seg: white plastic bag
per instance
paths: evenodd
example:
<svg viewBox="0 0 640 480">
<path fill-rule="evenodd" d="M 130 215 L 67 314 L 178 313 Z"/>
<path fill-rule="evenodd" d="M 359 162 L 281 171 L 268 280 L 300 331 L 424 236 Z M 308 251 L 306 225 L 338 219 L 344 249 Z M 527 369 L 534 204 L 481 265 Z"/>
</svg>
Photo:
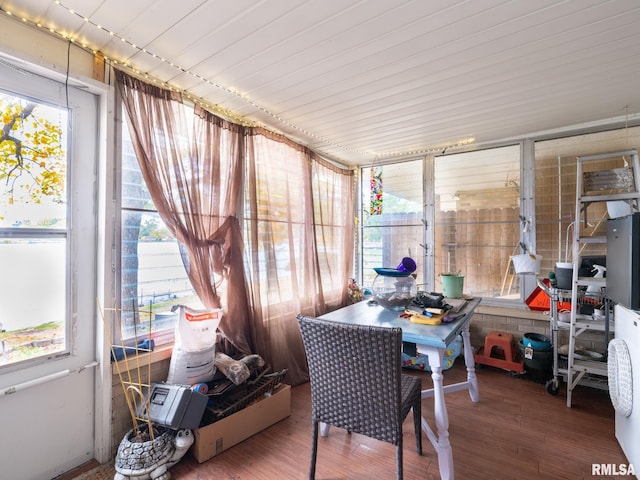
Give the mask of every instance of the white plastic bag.
<svg viewBox="0 0 640 480">
<path fill-rule="evenodd" d="M 175 334 L 175 347 L 186 352 L 202 351 L 215 345 L 216 341 L 217 329 L 223 316 L 223 309 L 195 310 L 185 306 L 181 305 L 179 311 Z"/>
<path fill-rule="evenodd" d="M 196 310 L 180 305 L 175 331 L 175 340 L 168 375 L 167 384 L 191 385 L 212 380 L 216 371 L 214 362 L 215 358 L 215 347 L 217 336 L 217 330 L 223 314 L 222 309 Z"/>
<path fill-rule="evenodd" d="M 187 352 L 174 347 L 171 358 L 169 370 L 167 378 L 167 383 L 172 384 L 190 386 L 198 383 L 211 381 L 214 377 L 216 370 L 215 363 L 215 344 L 210 347 L 199 351 L 193 351 Z"/>
</svg>

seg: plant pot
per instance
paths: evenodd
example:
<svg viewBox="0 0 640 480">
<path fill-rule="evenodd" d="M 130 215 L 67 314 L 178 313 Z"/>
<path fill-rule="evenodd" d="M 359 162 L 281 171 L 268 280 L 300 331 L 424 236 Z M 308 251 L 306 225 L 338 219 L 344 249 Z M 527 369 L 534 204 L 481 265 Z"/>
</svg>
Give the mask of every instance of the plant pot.
<svg viewBox="0 0 640 480">
<path fill-rule="evenodd" d="M 557 284 L 557 289 L 567 290 L 571 290 L 572 286 L 573 278 L 573 263 L 569 262 L 557 262 L 555 268 L 555 273 Z"/>
<path fill-rule="evenodd" d="M 551 342 L 548 336 L 536 333 L 525 333 L 523 336 L 523 343 L 525 346 L 529 346 L 537 350 L 547 350 L 551 348 Z"/>
<path fill-rule="evenodd" d="M 441 274 L 442 292 L 445 298 L 460 298 L 463 296 L 463 292 L 464 276 L 457 274 Z"/>
<path fill-rule="evenodd" d="M 137 478 L 143 479 L 148 478 L 170 478 L 167 470 L 180 460 L 194 442 L 194 437 L 191 430 L 184 429 L 176 431 L 159 427 L 153 440 L 138 440 L 132 429 L 124 436 L 119 446 L 115 460 L 115 471 L 114 480 L 125 480 Z M 146 426 L 142 428 L 143 438 L 146 433 Z"/>
<path fill-rule="evenodd" d="M 531 254 L 525 253 L 527 254 L 516 255 L 512 256 L 511 259 L 513 263 L 514 269 L 517 274 L 539 274 L 540 270 L 540 264 L 543 257 L 540 255 Z"/>
</svg>

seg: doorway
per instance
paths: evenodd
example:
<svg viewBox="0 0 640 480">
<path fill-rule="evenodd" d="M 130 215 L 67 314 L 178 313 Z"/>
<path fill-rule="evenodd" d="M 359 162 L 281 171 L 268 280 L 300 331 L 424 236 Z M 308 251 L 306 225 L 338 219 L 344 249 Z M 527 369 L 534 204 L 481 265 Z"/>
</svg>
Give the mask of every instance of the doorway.
<svg viewBox="0 0 640 480">
<path fill-rule="evenodd" d="M 22 135 L 21 142 L 13 142 L 24 147 L 18 162 L 5 170 L 4 185 L 28 185 L 26 191 L 11 199 L 11 207 L 22 201 L 23 210 L 9 209 L 16 218 L 4 222 L 0 219 L 0 240 L 16 250 L 6 255 L 19 261 L 9 270 L 2 269 L 3 277 L 19 287 L 20 296 L 4 294 L 3 305 L 13 304 L 13 310 L 5 309 L 6 318 L 3 328 L 12 332 L 37 331 L 55 326 L 55 332 L 33 341 L 31 350 L 20 344 L 10 351 L 24 350 L 24 356 L 7 357 L 0 367 L 0 415 L 6 440 L 0 452 L 1 478 L 50 479 L 94 457 L 96 303 L 98 119 L 98 97 L 82 88 L 37 74 L 0 57 L 0 96 L 25 110 L 14 118 L 24 121 L 11 137 Z M 34 153 L 37 146 L 56 144 L 59 150 L 27 154 L 27 143 Z M 35 130 L 52 121 L 50 137 L 36 137 Z M 59 190 L 53 202 L 49 196 L 52 180 Z M 42 114 L 31 116 L 34 105 Z M 41 216 L 45 203 L 51 211 Z M 10 119 L 6 116 L 1 119 L 5 127 Z M 48 351 L 40 345 L 52 345 Z M 13 324 L 22 320 L 27 324 Z M 9 195 L 4 191 L 3 200 Z"/>
</svg>

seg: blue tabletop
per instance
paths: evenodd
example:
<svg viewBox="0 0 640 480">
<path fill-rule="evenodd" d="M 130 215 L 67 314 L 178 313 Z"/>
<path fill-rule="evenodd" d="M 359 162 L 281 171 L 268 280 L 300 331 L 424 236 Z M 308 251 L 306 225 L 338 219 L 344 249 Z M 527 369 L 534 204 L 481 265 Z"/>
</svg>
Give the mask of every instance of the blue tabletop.
<svg viewBox="0 0 640 480">
<path fill-rule="evenodd" d="M 473 298 L 459 311 L 465 315 L 452 322 L 436 326 L 413 323 L 407 318 L 398 317 L 401 312 L 389 311 L 376 304 L 370 305 L 365 301 L 359 302 L 323 315 L 319 318 L 331 321 L 364 325 L 394 327 L 401 327 L 403 332 L 403 341 L 441 348 L 446 348 L 457 336 L 471 319 L 475 309 L 480 302 L 481 298 Z"/>
</svg>

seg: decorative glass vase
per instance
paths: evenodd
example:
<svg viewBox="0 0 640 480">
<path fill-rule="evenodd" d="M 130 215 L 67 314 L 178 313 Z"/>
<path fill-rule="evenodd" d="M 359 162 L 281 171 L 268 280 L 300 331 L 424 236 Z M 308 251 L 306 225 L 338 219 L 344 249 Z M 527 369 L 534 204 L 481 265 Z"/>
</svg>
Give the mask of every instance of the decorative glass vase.
<svg viewBox="0 0 640 480">
<path fill-rule="evenodd" d="M 375 278 L 372 286 L 373 296 L 377 303 L 387 309 L 393 311 L 401 311 L 411 304 L 416 297 L 417 293 L 417 287 L 415 279 L 411 275 L 401 276 L 396 275 L 392 276 L 378 274 Z"/>
</svg>

